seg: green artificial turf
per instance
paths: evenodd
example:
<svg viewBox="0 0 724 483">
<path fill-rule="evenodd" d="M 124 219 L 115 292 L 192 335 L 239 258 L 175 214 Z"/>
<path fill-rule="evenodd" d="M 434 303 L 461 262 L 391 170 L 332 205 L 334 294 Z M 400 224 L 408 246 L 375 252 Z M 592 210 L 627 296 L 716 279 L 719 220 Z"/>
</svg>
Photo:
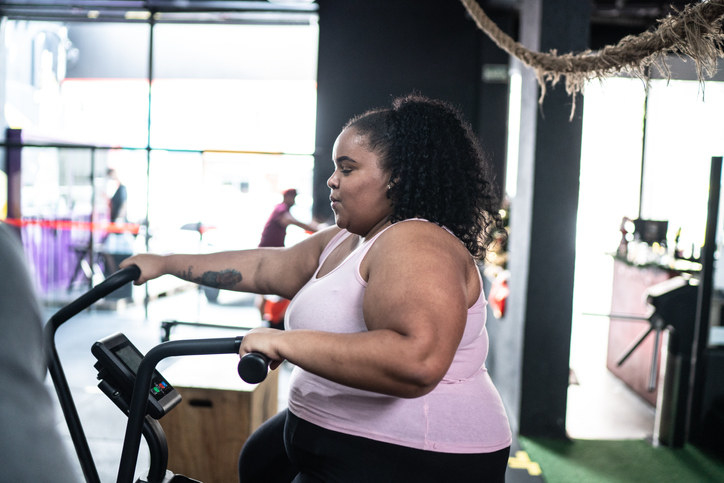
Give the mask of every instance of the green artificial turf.
<svg viewBox="0 0 724 483">
<path fill-rule="evenodd" d="M 642 440 L 621 440 L 611 441 L 589 440 L 557 440 L 538 438 L 520 437 L 520 444 L 534 462 L 541 466 L 542 475 L 547 483 L 579 483 L 583 482 L 604 483 L 625 482 L 646 483 L 650 482 L 663 483 L 669 482 L 690 483 L 724 482 L 724 455 L 702 450 L 689 444 L 677 449 L 661 446 L 655 447 L 649 442 Z"/>
</svg>

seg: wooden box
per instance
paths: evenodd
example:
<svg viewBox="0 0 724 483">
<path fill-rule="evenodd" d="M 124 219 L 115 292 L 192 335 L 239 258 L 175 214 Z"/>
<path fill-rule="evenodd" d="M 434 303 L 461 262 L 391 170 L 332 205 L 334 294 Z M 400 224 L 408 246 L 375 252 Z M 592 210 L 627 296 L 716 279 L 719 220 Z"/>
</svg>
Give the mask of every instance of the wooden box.
<svg viewBox="0 0 724 483">
<path fill-rule="evenodd" d="M 164 375 L 182 396 L 182 402 L 159 421 L 167 437 L 169 453 L 168 470 L 207 483 L 226 483 L 238 481 L 238 457 L 241 449 L 248 436 L 262 423 L 278 412 L 278 371 L 271 371 L 264 382 L 258 385 L 250 385 L 241 380 L 237 373 L 238 355 L 195 356 L 186 357 L 163 371 Z"/>
</svg>

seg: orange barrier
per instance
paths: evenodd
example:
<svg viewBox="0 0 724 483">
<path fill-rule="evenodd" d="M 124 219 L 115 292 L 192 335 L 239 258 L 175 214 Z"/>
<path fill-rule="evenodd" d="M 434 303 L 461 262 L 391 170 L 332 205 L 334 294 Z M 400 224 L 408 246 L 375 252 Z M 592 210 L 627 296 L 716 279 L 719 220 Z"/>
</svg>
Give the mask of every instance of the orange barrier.
<svg viewBox="0 0 724 483">
<path fill-rule="evenodd" d="M 140 224 L 136 223 L 89 222 L 85 221 L 59 220 L 35 219 L 26 219 L 6 218 L 1 221 L 13 226 L 20 227 L 32 225 L 59 230 L 68 230 L 99 231 L 113 233 L 130 233 L 134 235 L 138 235 L 140 228 Z"/>
<path fill-rule="evenodd" d="M 265 298 L 264 303 L 264 310 L 263 319 L 270 323 L 271 328 L 283 328 L 285 312 L 291 300 L 286 299 L 281 299 L 277 301 L 273 301 Z"/>
</svg>

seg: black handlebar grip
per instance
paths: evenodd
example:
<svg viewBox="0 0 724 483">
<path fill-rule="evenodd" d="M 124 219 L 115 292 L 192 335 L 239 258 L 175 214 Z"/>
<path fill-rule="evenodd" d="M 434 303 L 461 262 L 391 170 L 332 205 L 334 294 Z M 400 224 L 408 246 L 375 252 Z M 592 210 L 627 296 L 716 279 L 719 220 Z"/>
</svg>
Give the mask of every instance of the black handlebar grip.
<svg viewBox="0 0 724 483">
<path fill-rule="evenodd" d="M 256 352 L 250 352 L 241 357 L 238 366 L 238 372 L 241 378 L 246 382 L 250 384 L 257 384 L 263 381 L 267 375 L 270 362 L 272 361 L 263 354 Z"/>
</svg>

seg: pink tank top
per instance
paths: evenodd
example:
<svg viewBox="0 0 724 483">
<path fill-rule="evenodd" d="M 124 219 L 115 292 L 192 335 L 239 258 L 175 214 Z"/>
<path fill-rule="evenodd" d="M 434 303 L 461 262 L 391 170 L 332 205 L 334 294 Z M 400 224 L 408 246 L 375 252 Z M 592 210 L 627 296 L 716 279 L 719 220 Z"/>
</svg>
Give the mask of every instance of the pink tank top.
<svg viewBox="0 0 724 483">
<path fill-rule="evenodd" d="M 317 376 L 297 367 L 293 371 L 290 385 L 289 410 L 300 418 L 327 429 L 371 439 L 419 449 L 450 453 L 480 453 L 493 452 L 511 445 L 512 436 L 505 409 L 484 365 L 488 350 L 488 337 L 485 327 L 486 305 L 481 282 L 481 295 L 468 311 L 466 328 L 453 361 L 446 375 L 434 390 L 420 398 L 406 399 L 348 387 Z M 318 271 L 291 301 L 286 316 L 286 330 L 309 329 L 340 333 L 353 333 L 367 330 L 363 317 L 362 305 L 366 284 L 359 271 L 360 263 L 371 246 L 383 231 L 361 246 L 329 273 L 318 278 Z M 343 229 L 330 242 L 320 256 L 319 267 L 334 249 L 351 234 Z"/>
</svg>

